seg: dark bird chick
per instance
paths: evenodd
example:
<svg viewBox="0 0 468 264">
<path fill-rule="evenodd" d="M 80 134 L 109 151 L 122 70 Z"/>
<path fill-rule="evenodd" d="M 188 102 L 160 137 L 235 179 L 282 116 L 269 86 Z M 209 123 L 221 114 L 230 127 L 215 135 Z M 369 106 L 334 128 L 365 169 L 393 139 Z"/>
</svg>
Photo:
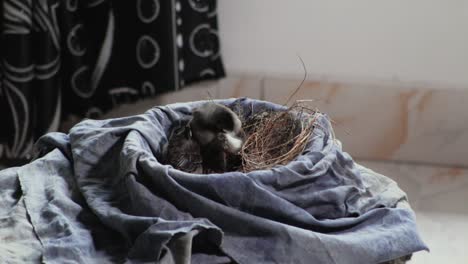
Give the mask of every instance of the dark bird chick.
<svg viewBox="0 0 468 264">
<path fill-rule="evenodd" d="M 238 116 L 230 109 L 220 104 L 211 102 L 204 104 L 193 111 L 193 116 L 189 124 L 191 134 L 193 138 L 200 146 L 200 152 L 202 159 L 203 173 L 216 172 L 224 172 L 233 168 L 235 162 L 228 158 L 238 154 L 243 144 L 244 138 L 244 133 L 242 129 L 242 124 Z"/>
<path fill-rule="evenodd" d="M 201 173 L 201 160 L 200 149 L 199 144 L 189 137 L 190 132 L 188 131 L 188 127 L 183 126 L 181 127 L 175 127 L 172 131 L 170 136 L 165 158 L 165 162 L 180 170 L 191 173 Z"/>
</svg>

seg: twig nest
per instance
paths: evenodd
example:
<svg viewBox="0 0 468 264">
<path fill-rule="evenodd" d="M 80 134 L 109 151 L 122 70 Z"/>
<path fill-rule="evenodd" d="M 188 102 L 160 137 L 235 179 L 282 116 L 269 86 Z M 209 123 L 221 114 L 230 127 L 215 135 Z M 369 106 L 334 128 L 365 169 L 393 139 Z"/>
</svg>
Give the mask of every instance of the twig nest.
<svg viewBox="0 0 468 264">
<path fill-rule="evenodd" d="M 303 152 L 312 133 L 314 128 L 314 123 L 318 113 L 314 110 L 296 104 L 284 111 L 264 112 L 251 116 L 245 123 L 244 130 L 246 131 L 247 137 L 240 153 L 242 161 L 242 171 L 247 172 L 264 169 L 269 169 L 275 166 L 281 165 L 285 165 L 296 158 Z"/>
<path fill-rule="evenodd" d="M 243 146 L 238 154 L 231 154 L 227 157 L 230 164 L 229 168 L 236 171 L 247 172 L 256 170 L 269 169 L 276 166 L 285 165 L 301 155 L 308 143 L 310 136 L 313 132 L 315 120 L 320 113 L 316 111 L 296 103 L 291 107 L 287 109 L 279 111 L 261 111 L 250 115 L 242 120 L 242 127 L 245 133 L 245 140 Z M 201 161 L 200 148 L 197 143 L 183 136 L 182 128 L 177 128 L 169 140 L 169 155 L 167 162 L 177 169 L 187 172 L 201 172 Z M 242 113 L 238 113 L 239 117 L 243 117 Z"/>
</svg>

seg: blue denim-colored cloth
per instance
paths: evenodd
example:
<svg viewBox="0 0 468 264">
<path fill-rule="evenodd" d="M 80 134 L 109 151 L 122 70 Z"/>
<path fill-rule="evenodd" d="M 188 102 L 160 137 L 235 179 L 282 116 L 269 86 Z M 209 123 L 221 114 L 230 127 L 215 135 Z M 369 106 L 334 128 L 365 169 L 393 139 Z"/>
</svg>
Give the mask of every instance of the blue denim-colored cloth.
<svg viewBox="0 0 468 264">
<path fill-rule="evenodd" d="M 184 124 L 190 117 L 191 109 L 204 102 L 193 102 L 153 108 L 141 115 L 99 121 L 86 120 L 73 127 L 69 134 L 50 133 L 37 142 L 39 157 L 26 166 L 0 171 L 0 181 L 3 185 L 0 194 L 0 203 L 10 210 L 1 209 L 0 217 L 14 220 L 19 217 L 10 212 L 17 207 L 26 212 L 31 222 L 24 223 L 28 228 L 16 229 L 15 233 L 28 237 L 36 236 L 40 243 L 20 244 L 30 251 L 19 250 L 23 259 L 37 259 L 39 251 L 45 263 L 231 263 L 379 263 L 427 249 L 418 234 L 414 214 L 408 204 L 405 193 L 400 190 L 395 182 L 355 163 L 349 155 L 341 150 L 340 143 L 332 137 L 332 128 L 325 114 L 317 119 L 317 125 L 304 153 L 288 165 L 247 173 L 236 172 L 202 175 L 186 173 L 161 163 L 167 151 L 168 136 L 173 128 Z M 247 99 L 232 99 L 219 101 L 233 108 L 241 108 L 244 115 L 264 109 L 278 110 L 283 107 L 266 102 Z M 0 245 L 0 260 L 3 247 L 15 247 L 19 240 L 12 239 L 6 244 Z M 7 230 L 4 225 L 0 225 L 0 235 Z M 9 230 L 15 230 L 16 224 L 10 224 Z"/>
</svg>

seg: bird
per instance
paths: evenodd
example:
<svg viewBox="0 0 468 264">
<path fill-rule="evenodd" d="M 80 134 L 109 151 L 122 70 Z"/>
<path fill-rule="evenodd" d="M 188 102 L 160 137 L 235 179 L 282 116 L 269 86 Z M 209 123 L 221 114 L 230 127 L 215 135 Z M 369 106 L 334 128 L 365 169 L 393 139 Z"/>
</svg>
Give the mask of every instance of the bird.
<svg viewBox="0 0 468 264">
<path fill-rule="evenodd" d="M 230 109 L 222 104 L 211 102 L 207 102 L 198 107 L 193 110 L 191 119 L 188 124 L 189 130 L 188 129 L 189 136 L 200 146 L 200 153 L 202 160 L 202 165 L 203 173 L 208 173 L 212 172 L 219 173 L 225 172 L 237 166 L 241 159 L 238 154 L 242 147 L 245 137 L 240 118 Z"/>
</svg>

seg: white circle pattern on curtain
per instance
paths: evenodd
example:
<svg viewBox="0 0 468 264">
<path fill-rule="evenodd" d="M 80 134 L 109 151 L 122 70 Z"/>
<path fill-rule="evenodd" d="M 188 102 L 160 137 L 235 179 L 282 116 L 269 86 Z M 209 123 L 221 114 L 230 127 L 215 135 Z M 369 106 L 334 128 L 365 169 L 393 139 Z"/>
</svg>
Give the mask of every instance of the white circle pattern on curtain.
<svg viewBox="0 0 468 264">
<path fill-rule="evenodd" d="M 151 37 L 147 35 L 143 35 L 138 41 L 136 51 L 137 56 L 137 60 L 139 64 L 142 68 L 147 69 L 152 67 L 159 61 L 160 55 L 160 48 L 158 43 Z"/>
<path fill-rule="evenodd" d="M 144 23 L 150 23 L 154 21 L 159 16 L 160 12 L 160 4 L 159 0 L 138 0 L 136 1 L 137 7 L 137 14 L 139 19 Z"/>
<path fill-rule="evenodd" d="M 190 46 L 191 51 L 196 55 L 203 58 L 210 57 L 214 58 L 218 57 L 219 53 L 219 48 L 214 44 L 212 40 L 218 38 L 218 32 L 212 28 L 207 24 L 202 24 L 198 26 L 191 32 L 189 40 Z"/>
</svg>

